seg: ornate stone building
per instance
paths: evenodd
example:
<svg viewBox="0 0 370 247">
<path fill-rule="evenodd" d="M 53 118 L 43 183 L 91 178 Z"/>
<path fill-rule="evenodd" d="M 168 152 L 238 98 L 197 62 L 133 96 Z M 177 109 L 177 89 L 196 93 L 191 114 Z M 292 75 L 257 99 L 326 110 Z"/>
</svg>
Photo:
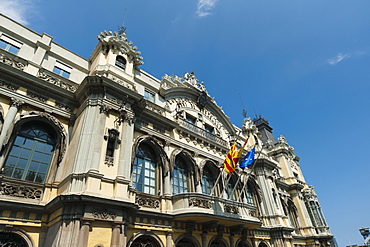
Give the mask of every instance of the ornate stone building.
<svg viewBox="0 0 370 247">
<path fill-rule="evenodd" d="M 254 119 L 246 118 L 240 127 L 234 125 L 192 72 L 182 76 L 164 75 L 160 80 L 140 69 L 143 59 L 124 31 L 99 33 L 97 46 L 88 60 L 53 42 L 52 36 L 37 33 L 0 14 L 0 169 L 0 246 L 67 246 L 116 247 L 120 246 L 183 247 L 265 247 L 328 246 L 332 238 L 313 187 L 306 184 L 299 163 L 299 158 L 283 136 L 276 140 L 267 121 L 262 118 Z M 256 145 L 256 160 L 254 165 L 229 175 L 220 168 L 232 142 L 242 143 L 249 138 L 245 153 Z"/>
</svg>

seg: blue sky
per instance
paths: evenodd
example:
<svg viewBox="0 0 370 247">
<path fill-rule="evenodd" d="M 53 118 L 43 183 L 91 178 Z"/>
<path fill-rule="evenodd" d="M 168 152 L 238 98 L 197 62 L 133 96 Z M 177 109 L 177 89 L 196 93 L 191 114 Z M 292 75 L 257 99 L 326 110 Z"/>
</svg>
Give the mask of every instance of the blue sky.
<svg viewBox="0 0 370 247">
<path fill-rule="evenodd" d="M 266 118 L 274 129 L 274 136 L 284 135 L 301 159 L 301 167 L 309 184 L 314 185 L 328 223 L 340 246 L 364 242 L 357 229 L 365 226 L 370 227 L 369 203 L 369 168 L 370 84 L 370 1 L 366 0 L 190 0 L 157 0 L 85 1 L 1 0 L 0 12 L 8 15 L 40 33 L 46 32 L 54 37 L 54 41 L 87 59 L 97 43 L 96 37 L 100 31 L 109 30 L 115 31 L 124 21 L 127 28 L 127 35 L 141 51 L 145 63 L 141 68 L 160 79 L 165 74 L 183 75 L 187 71 L 194 71 L 197 78 L 204 82 L 208 91 L 236 125 L 240 126 L 242 122 L 242 103 L 252 119 L 256 113 Z"/>
</svg>

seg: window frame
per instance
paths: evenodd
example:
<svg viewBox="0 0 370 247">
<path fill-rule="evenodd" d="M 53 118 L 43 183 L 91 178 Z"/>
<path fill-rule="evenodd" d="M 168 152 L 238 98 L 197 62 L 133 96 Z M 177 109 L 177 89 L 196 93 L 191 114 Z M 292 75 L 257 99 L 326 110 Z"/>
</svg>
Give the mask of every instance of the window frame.
<svg viewBox="0 0 370 247">
<path fill-rule="evenodd" d="M 54 66 L 53 71 L 53 72 L 67 79 L 69 79 L 69 78 L 71 74 L 72 68 L 58 61 L 57 60 Z"/>
<path fill-rule="evenodd" d="M 189 169 L 187 169 L 187 164 L 184 158 L 177 156 L 175 160 L 174 166 L 171 179 L 172 179 L 172 193 L 173 195 L 182 193 L 186 193 L 191 191 L 191 187 Z M 175 192 L 175 188 L 177 188 L 179 192 Z M 183 191 L 180 190 L 182 189 Z"/>
<path fill-rule="evenodd" d="M 144 91 L 144 99 L 145 99 L 151 102 L 155 103 L 155 96 L 156 94 L 150 90 L 146 89 Z"/>
<path fill-rule="evenodd" d="M 0 47 L 2 49 L 9 52 L 14 54 L 17 55 L 19 51 L 23 44 L 12 38 L 4 34 L 1 34 L 0 39 L 0 46 L 2 41 L 5 45 L 6 44 L 4 48 Z M 16 49 L 16 53 L 14 50 L 12 49 Z"/>
</svg>

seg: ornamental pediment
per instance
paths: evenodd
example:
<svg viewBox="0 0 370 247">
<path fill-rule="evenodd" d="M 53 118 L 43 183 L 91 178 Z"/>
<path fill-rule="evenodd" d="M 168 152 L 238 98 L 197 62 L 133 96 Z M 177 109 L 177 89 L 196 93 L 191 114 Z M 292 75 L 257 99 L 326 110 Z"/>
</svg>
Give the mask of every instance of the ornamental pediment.
<svg viewBox="0 0 370 247">
<path fill-rule="evenodd" d="M 107 54 L 109 50 L 114 50 L 122 53 L 123 54 L 127 54 L 127 55 L 133 62 L 135 67 L 136 67 L 145 63 L 142 60 L 143 58 L 140 51 L 137 51 L 138 48 L 135 46 L 133 46 L 133 42 L 128 40 L 124 31 L 126 29 L 122 28 L 121 28 L 119 32 L 115 32 L 107 31 L 101 32 L 97 37 L 100 42 L 101 42 L 102 46 L 103 54 Z"/>
</svg>

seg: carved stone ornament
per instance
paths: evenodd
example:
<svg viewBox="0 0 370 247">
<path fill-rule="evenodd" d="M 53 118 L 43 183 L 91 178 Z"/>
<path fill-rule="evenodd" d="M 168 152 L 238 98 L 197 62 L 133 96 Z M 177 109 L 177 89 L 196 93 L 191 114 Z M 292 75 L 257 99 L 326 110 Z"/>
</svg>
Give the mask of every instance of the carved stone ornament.
<svg viewBox="0 0 370 247">
<path fill-rule="evenodd" d="M 0 185 L 0 195 L 4 195 L 17 197 L 31 199 L 40 199 L 42 195 L 42 189 L 40 188 L 35 187 L 18 185 L 12 184 L 8 184 L 4 182 L 3 181 Z"/>
<path fill-rule="evenodd" d="M 198 98 L 197 101 L 199 108 L 203 109 L 206 106 L 207 102 L 207 93 L 204 91 L 203 91 Z"/>
<path fill-rule="evenodd" d="M 316 194 L 313 186 L 309 186 L 308 188 L 304 188 L 302 191 L 305 201 L 318 201 L 317 196 L 317 194 Z"/>
<path fill-rule="evenodd" d="M 288 145 L 286 138 L 282 135 L 280 135 L 279 139 L 278 137 L 278 142 L 279 144 L 283 144 Z"/>
<path fill-rule="evenodd" d="M 198 207 L 200 208 L 211 209 L 213 204 L 211 201 L 204 199 L 194 198 L 190 198 L 189 201 L 189 206 Z"/>
<path fill-rule="evenodd" d="M 160 203 L 158 199 L 151 198 L 147 198 L 138 196 L 136 196 L 135 203 L 139 205 L 140 206 L 151 208 L 155 208 L 153 209 L 159 208 Z"/>
<path fill-rule="evenodd" d="M 69 84 L 54 76 L 49 75 L 46 71 L 42 70 L 40 70 L 37 76 L 41 79 L 59 87 L 66 90 L 71 92 L 74 93 L 77 89 L 77 87 Z"/>
<path fill-rule="evenodd" d="M 175 87 L 186 87 L 193 88 L 202 92 L 205 92 L 208 96 L 208 93 L 204 85 L 204 82 L 201 82 L 195 77 L 194 72 L 189 72 L 191 73 L 186 72 L 184 76 L 180 77 L 175 75 L 170 75 L 170 76 L 166 74 L 162 77 L 161 88 L 166 90 L 167 89 Z"/>
<path fill-rule="evenodd" d="M 137 47 L 136 46 L 132 46 L 134 42 L 128 41 L 128 40 L 126 36 L 125 29 L 121 28 L 119 32 L 115 32 L 107 31 L 101 32 L 97 37 L 100 42 L 101 42 L 103 54 L 107 54 L 110 50 L 117 51 L 128 55 L 128 56 L 133 62 L 135 68 L 145 63 L 142 60 L 143 58 L 140 51 L 137 51 Z"/>
<path fill-rule="evenodd" d="M 9 83 L 2 80 L 0 80 L 0 87 L 8 89 L 12 91 L 15 91 L 19 89 L 19 86 L 14 85 Z"/>
<path fill-rule="evenodd" d="M 27 91 L 27 96 L 40 102 L 45 103 L 48 99 L 48 98 L 36 93 L 32 92 L 28 90 Z"/>
<path fill-rule="evenodd" d="M 224 207 L 224 211 L 228 213 L 237 214 L 239 214 L 239 208 L 237 206 L 229 205 L 225 204 Z"/>
<path fill-rule="evenodd" d="M 243 124 L 241 128 L 242 128 L 243 133 L 250 134 L 257 134 L 258 130 L 258 129 L 254 124 L 250 117 L 243 119 Z"/>
<path fill-rule="evenodd" d="M 26 103 L 25 102 L 17 98 L 13 97 L 11 99 L 11 106 L 13 106 L 17 108 L 18 108 L 22 105 Z"/>
<path fill-rule="evenodd" d="M 93 210 L 92 214 L 95 219 L 109 220 L 113 220 L 118 216 L 113 212 L 109 211 L 106 209 L 98 209 L 94 211 Z"/>
<path fill-rule="evenodd" d="M 4 54 L 0 53 L 0 62 L 13 67 L 20 70 L 24 70 L 24 69 L 26 65 L 27 64 L 24 64 L 9 57 Z"/>
</svg>

